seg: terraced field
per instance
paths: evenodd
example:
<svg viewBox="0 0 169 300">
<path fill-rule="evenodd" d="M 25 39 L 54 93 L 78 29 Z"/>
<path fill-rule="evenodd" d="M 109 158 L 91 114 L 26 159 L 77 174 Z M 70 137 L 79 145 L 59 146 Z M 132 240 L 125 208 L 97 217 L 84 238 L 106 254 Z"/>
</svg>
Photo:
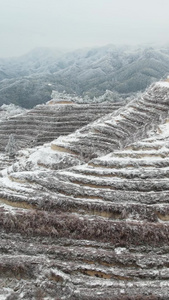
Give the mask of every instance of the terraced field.
<svg viewBox="0 0 169 300">
<path fill-rule="evenodd" d="M 139 99 L 135 99 L 125 106 L 113 113 L 106 115 L 85 127 L 83 127 L 65 138 L 63 137 L 58 138 L 56 141 L 52 142 L 52 146 L 55 150 L 70 151 L 72 152 L 88 158 L 88 160 L 92 157 L 92 153 L 99 156 L 109 153 L 116 149 L 121 149 L 128 144 L 146 137 L 148 131 L 155 128 L 161 121 L 165 119 L 168 113 L 169 106 L 168 97 L 168 88 L 165 88 L 165 84 L 160 83 L 153 86 L 142 95 Z"/>
<path fill-rule="evenodd" d="M 14 134 L 19 147 L 21 148 L 34 146 L 41 145 L 44 143 L 49 142 L 55 139 L 61 135 L 67 135 L 81 127 L 98 118 L 102 116 L 118 109 L 126 103 L 120 102 L 116 103 L 110 102 L 105 103 L 85 104 L 74 104 L 76 103 L 50 105 L 50 104 L 43 105 L 39 105 L 25 113 L 11 117 L 6 120 L 1 121 L 0 126 L 0 151 L 3 152 L 8 141 L 10 134 Z"/>
<path fill-rule="evenodd" d="M 1 256 L 0 265 L 0 292 L 2 299 L 86 299 L 139 300 L 168 299 L 169 291 L 169 153 L 169 85 L 165 82 L 151 87 L 141 98 L 128 104 L 123 108 L 98 120 L 68 136 L 57 139 L 47 146 L 43 152 L 44 164 L 37 164 L 28 170 L 21 162 L 1 172 L 0 185 L 0 210 L 1 238 L 0 249 Z M 50 162 L 45 158 L 52 153 L 75 160 L 74 164 L 59 171 L 56 167 L 52 167 L 54 158 Z M 40 153 L 38 147 L 34 153 Z M 93 138 L 97 136 L 97 144 Z"/>
</svg>

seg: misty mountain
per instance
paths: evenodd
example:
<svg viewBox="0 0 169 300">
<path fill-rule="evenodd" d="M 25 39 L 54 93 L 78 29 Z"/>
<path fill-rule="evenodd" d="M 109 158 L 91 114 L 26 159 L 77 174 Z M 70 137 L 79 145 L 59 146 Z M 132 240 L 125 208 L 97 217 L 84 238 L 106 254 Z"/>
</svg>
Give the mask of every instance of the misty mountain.
<svg viewBox="0 0 169 300">
<path fill-rule="evenodd" d="M 44 103 L 50 99 L 52 90 L 56 90 L 60 92 L 66 91 L 68 93 L 83 96 L 87 95 L 91 98 L 104 94 L 106 90 L 116 91 L 124 97 L 143 90 L 153 82 L 165 77 L 169 71 L 169 48 L 142 48 L 116 47 L 112 45 L 89 49 L 77 50 L 69 53 L 65 53 L 56 50 L 39 48 L 19 58 L 5 59 L 0 59 L 0 105 L 12 103 L 28 108 L 32 107 L 37 104 Z"/>
</svg>

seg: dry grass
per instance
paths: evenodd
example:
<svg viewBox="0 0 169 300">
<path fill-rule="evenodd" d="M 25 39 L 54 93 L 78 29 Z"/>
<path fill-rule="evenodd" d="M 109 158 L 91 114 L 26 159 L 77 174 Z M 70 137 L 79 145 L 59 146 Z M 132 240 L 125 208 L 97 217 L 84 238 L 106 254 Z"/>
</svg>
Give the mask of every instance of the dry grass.
<svg viewBox="0 0 169 300">
<path fill-rule="evenodd" d="M 123 246 L 135 245 L 136 246 L 142 245 L 161 246 L 169 243 L 169 225 L 159 223 L 137 222 L 113 221 L 94 216 L 94 219 L 88 219 L 87 217 L 83 217 L 66 213 L 54 214 L 56 213 L 49 213 L 41 211 L 28 211 L 20 215 L 11 215 L 0 212 L 0 227 L 8 232 L 18 232 L 25 235 L 51 236 L 75 239 L 81 239 L 108 242 L 114 245 Z"/>
<path fill-rule="evenodd" d="M 51 149 L 55 151 L 68 153 L 71 154 L 76 155 L 76 153 L 70 150 L 63 147 L 59 146 L 56 145 L 51 143 Z"/>
<path fill-rule="evenodd" d="M 27 209 L 34 209 L 38 208 L 36 206 L 23 201 L 17 201 L 19 202 L 13 201 L 11 201 L 6 199 L 0 198 L 0 203 L 3 203 L 12 207 Z"/>
</svg>

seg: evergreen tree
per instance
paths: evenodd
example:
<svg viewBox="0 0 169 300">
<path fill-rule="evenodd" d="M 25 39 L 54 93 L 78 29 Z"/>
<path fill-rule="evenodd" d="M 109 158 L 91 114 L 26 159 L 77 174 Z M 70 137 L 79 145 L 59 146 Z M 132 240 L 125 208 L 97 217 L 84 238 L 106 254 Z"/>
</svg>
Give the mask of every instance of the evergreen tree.
<svg viewBox="0 0 169 300">
<path fill-rule="evenodd" d="M 15 139 L 13 134 L 12 133 L 9 137 L 8 143 L 5 149 L 5 150 L 7 153 L 9 157 L 10 158 L 14 158 L 18 149 Z"/>
</svg>

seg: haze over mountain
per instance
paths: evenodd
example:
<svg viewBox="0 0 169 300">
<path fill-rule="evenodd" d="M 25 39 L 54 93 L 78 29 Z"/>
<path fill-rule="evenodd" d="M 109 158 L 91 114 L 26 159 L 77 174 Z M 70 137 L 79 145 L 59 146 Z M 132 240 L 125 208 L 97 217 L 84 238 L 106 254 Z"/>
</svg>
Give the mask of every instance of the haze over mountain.
<svg viewBox="0 0 169 300">
<path fill-rule="evenodd" d="M 139 44 L 147 44 L 151 45 L 169 43 L 168 33 L 169 21 L 168 16 L 169 4 L 167 0 L 147 0 L 138 1 L 130 0 L 125 1 L 99 0 L 80 0 L 49 0 L 31 0 L 27 1 L 19 0 L 0 0 L 1 9 L 0 14 L 1 25 L 0 38 L 1 42 L 0 57 L 10 57 L 21 55 L 37 47 L 54 47 L 64 49 L 75 49 L 89 47 L 101 46 L 112 43 L 121 45 L 126 44 L 136 45 Z"/>
<path fill-rule="evenodd" d="M 52 90 L 56 90 L 60 92 L 66 91 L 68 93 L 83 96 L 87 95 L 91 98 L 104 94 L 106 90 L 114 91 L 120 94 L 123 98 L 137 92 L 142 91 L 153 82 L 166 76 L 169 72 L 169 48 L 165 47 L 158 48 L 146 47 L 134 48 L 125 46 L 118 47 L 111 45 L 102 47 L 78 50 L 68 53 L 63 53 L 49 49 L 37 49 L 20 58 L 6 59 L 0 59 L 0 105 L 12 103 L 28 108 L 30 108 L 40 103 L 44 103 L 50 99 Z"/>
</svg>

